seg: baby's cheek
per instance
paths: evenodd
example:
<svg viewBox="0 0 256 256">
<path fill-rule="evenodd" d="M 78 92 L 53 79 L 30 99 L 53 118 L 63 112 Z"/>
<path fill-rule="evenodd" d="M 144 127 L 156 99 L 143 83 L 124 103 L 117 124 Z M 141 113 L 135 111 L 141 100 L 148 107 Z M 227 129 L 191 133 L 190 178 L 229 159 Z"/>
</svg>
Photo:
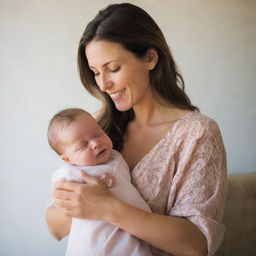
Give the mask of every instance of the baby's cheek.
<svg viewBox="0 0 256 256">
<path fill-rule="evenodd" d="M 109 148 L 112 148 L 113 146 L 112 142 L 109 137 L 106 136 L 106 143 L 107 141 L 106 145 L 107 144 Z"/>
</svg>

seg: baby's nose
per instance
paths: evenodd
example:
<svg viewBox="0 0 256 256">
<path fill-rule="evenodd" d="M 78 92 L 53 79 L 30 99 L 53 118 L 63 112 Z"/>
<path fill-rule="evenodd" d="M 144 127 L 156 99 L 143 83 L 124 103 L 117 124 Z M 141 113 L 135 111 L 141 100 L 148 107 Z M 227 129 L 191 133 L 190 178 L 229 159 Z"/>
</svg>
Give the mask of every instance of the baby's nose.
<svg viewBox="0 0 256 256">
<path fill-rule="evenodd" d="M 92 142 L 92 148 L 94 149 L 99 147 L 100 143 L 96 140 L 95 140 L 93 141 Z"/>
</svg>

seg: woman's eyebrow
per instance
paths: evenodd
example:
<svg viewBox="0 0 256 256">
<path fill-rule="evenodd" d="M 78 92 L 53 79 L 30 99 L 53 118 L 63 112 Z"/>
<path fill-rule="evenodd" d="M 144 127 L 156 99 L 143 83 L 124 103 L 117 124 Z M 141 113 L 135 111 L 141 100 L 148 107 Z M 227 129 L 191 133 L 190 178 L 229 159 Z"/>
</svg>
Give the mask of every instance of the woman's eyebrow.
<svg viewBox="0 0 256 256">
<path fill-rule="evenodd" d="M 111 62 L 120 61 L 122 60 L 120 59 L 116 59 L 109 61 L 103 64 L 102 66 L 104 67 L 111 63 Z M 89 66 L 89 68 L 96 68 L 93 66 Z"/>
</svg>

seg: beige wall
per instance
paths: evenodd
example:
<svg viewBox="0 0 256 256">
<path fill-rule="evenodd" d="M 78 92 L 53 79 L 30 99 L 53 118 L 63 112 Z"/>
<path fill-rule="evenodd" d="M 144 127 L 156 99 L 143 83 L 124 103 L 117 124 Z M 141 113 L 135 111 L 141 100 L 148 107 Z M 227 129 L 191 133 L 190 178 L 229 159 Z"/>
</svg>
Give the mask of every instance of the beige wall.
<svg viewBox="0 0 256 256">
<path fill-rule="evenodd" d="M 44 212 L 50 192 L 50 178 L 53 171 L 60 163 L 54 153 L 49 149 L 46 139 L 46 131 L 49 120 L 53 113 L 65 107 L 78 106 L 93 112 L 99 108 L 99 103 L 85 92 L 78 78 L 76 67 L 76 52 L 78 41 L 86 24 L 96 13 L 99 9 L 107 5 L 110 1 L 64 0 L 41 1 L 37 0 L 0 0 L 0 7 L 0 45 L 1 49 L 0 68 L 0 109 L 1 113 L 0 138 L 2 147 L 0 157 L 2 168 L 0 184 L 1 211 L 0 218 L 0 256 L 41 255 L 64 255 L 65 242 L 59 243 L 49 236 L 44 220 Z M 256 79 L 256 1 L 250 0 L 187 0 L 151 1 L 129 1 L 143 7 L 155 18 L 165 34 L 177 62 L 184 76 L 187 90 L 194 104 L 198 105 L 202 112 L 212 117 L 218 122 L 222 132 L 228 155 L 229 172 L 247 172 L 256 170 L 255 146 L 256 142 L 256 109 L 255 105 L 256 91 L 255 83 Z"/>
</svg>

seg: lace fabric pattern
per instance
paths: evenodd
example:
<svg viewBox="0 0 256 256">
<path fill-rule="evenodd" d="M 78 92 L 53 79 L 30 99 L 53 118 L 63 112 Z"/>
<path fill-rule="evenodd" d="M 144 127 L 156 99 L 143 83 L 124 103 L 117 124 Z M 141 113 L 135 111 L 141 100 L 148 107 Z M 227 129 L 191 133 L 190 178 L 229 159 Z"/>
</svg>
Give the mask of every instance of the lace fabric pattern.
<svg viewBox="0 0 256 256">
<path fill-rule="evenodd" d="M 221 135 L 218 126 L 215 121 L 200 113 L 196 112 L 190 112 L 175 123 L 171 129 L 135 167 L 131 172 L 132 182 L 149 205 L 152 211 L 159 214 L 177 216 L 186 218 L 198 227 L 207 238 L 208 248 L 208 256 L 214 255 L 222 241 L 225 229 L 222 222 L 227 186 L 227 177 L 226 154 Z M 170 255 L 156 248 L 151 247 L 152 254 L 156 256 L 165 256 Z"/>
</svg>

